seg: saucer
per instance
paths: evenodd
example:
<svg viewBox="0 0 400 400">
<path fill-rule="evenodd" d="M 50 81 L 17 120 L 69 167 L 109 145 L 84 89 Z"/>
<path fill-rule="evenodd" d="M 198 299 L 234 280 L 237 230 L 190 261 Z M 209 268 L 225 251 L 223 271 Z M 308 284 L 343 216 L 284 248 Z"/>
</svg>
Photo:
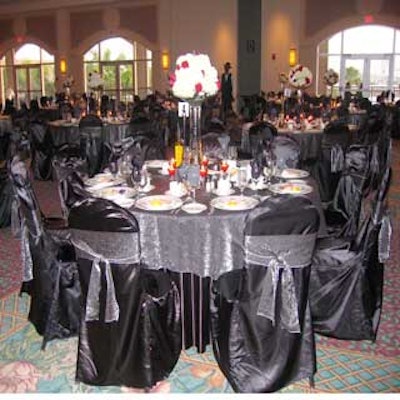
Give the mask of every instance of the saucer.
<svg viewBox="0 0 400 400">
<path fill-rule="evenodd" d="M 192 214 L 197 214 L 202 212 L 206 210 L 207 208 L 208 207 L 204 204 L 196 202 L 191 202 L 193 203 L 188 203 L 183 205 L 181 208 L 181 209 L 187 213 Z"/>
</svg>

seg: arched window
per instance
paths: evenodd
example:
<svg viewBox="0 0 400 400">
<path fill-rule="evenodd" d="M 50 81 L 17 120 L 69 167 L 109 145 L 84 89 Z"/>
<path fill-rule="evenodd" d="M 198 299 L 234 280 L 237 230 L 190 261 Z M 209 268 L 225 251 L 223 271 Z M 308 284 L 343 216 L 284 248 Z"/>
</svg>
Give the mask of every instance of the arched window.
<svg viewBox="0 0 400 400">
<path fill-rule="evenodd" d="M 118 37 L 104 40 L 96 44 L 84 55 L 85 81 L 86 92 L 90 92 L 88 81 L 89 74 L 95 72 L 99 73 L 104 82 L 103 93 L 108 95 L 114 98 L 118 101 L 131 102 L 134 95 L 144 97 L 152 92 L 152 51 L 146 48 L 138 42 L 131 43 L 122 38 Z"/>
<path fill-rule="evenodd" d="M 347 83 L 351 91 L 361 90 L 364 96 L 374 101 L 381 92 L 391 90 L 399 99 L 400 95 L 400 31 L 389 27 L 374 25 L 368 25 L 351 28 L 337 33 L 321 43 L 318 48 L 319 76 L 317 83 L 317 93 L 325 92 L 325 86 L 322 80 L 325 71 L 330 68 L 339 73 L 339 81 L 333 89 L 333 96 L 343 93 Z"/>
<path fill-rule="evenodd" d="M 11 88 L 16 96 L 16 104 L 29 103 L 31 100 L 38 99 L 42 96 L 54 96 L 55 92 L 55 75 L 54 56 L 48 53 L 47 51 L 35 44 L 27 43 L 18 48 L 10 49 L 0 61 L 0 73 L 1 91 L 3 102 Z"/>
</svg>

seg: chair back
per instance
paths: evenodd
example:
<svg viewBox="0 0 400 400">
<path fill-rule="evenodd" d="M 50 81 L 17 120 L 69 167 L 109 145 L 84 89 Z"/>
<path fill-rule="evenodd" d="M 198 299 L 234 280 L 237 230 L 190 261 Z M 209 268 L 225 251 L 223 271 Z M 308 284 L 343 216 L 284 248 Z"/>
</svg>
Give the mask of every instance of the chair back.
<svg viewBox="0 0 400 400">
<path fill-rule="evenodd" d="M 277 166 L 279 169 L 292 168 L 298 168 L 300 161 L 300 146 L 297 141 L 293 138 L 289 136 L 284 135 L 281 135 L 274 137 L 274 138 L 271 144 L 271 151 L 276 161 Z"/>
<path fill-rule="evenodd" d="M 279 196 L 268 200 L 250 212 L 245 224 L 244 235 L 245 268 L 232 271 L 221 276 L 213 286 L 213 301 L 211 305 L 213 341 L 217 362 L 235 391 L 251 393 L 276 391 L 295 380 L 314 376 L 316 359 L 308 299 L 308 285 L 311 261 L 319 224 L 319 214 L 308 198 Z"/>
<path fill-rule="evenodd" d="M 101 269 L 100 263 L 105 263 L 105 273 L 107 284 L 106 304 L 104 317 L 106 322 L 118 321 L 119 317 L 119 306 L 117 302 L 111 271 L 111 265 L 126 264 L 139 264 L 140 259 L 139 227 L 136 218 L 126 210 L 107 200 L 96 198 L 89 198 L 75 204 L 70 210 L 68 219 L 71 232 L 71 239 L 76 251 L 78 262 L 83 267 L 91 265 L 91 272 L 87 295 L 86 320 L 99 320 L 100 305 Z"/>
</svg>

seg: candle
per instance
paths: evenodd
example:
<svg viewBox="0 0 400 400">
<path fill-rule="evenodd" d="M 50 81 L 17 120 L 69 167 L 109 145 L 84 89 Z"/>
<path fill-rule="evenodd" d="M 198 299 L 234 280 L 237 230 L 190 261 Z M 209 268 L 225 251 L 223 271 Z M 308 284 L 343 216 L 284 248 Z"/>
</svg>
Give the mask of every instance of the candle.
<svg viewBox="0 0 400 400">
<path fill-rule="evenodd" d="M 221 171 L 225 173 L 228 169 L 228 164 L 224 161 L 222 161 L 221 166 Z"/>
<path fill-rule="evenodd" d="M 175 158 L 171 158 L 169 165 L 170 168 L 175 169 L 176 169 L 177 164 Z"/>
<path fill-rule="evenodd" d="M 206 166 L 202 164 L 200 168 L 200 175 L 202 178 L 206 177 L 208 172 Z"/>
</svg>

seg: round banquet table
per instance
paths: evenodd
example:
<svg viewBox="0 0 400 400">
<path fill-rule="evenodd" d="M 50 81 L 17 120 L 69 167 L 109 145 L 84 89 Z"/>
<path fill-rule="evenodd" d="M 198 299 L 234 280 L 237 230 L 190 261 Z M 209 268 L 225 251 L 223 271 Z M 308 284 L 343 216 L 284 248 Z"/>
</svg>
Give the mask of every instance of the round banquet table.
<svg viewBox="0 0 400 400">
<path fill-rule="evenodd" d="M 51 134 L 52 142 L 55 147 L 58 147 L 64 144 L 80 144 L 80 135 L 78 122 L 71 122 L 64 120 L 48 121 L 48 126 Z M 103 142 L 113 143 L 126 137 L 129 129 L 129 121 L 111 121 L 103 122 Z"/>
<path fill-rule="evenodd" d="M 206 347 L 210 342 L 210 323 L 209 308 L 211 281 L 229 271 L 240 269 L 245 265 L 244 236 L 244 227 L 251 210 L 239 211 L 225 211 L 210 206 L 210 201 L 218 196 L 201 190 L 196 190 L 196 201 L 206 205 L 208 209 L 198 214 L 188 214 L 180 208 L 168 211 L 148 211 L 133 206 L 128 209 L 135 217 L 139 223 L 141 256 L 141 261 L 149 269 L 164 269 L 170 272 L 180 291 L 182 320 L 182 349 L 196 346 L 199 352 L 204 352 Z M 327 235 L 327 230 L 318 190 L 312 177 L 303 180 L 313 187 L 313 191 L 305 196 L 309 198 L 317 208 L 320 216 L 320 224 L 318 233 L 320 237 Z M 153 190 L 145 195 L 165 194 L 169 187 L 169 177 L 160 175 L 156 170 L 151 170 Z M 259 190 L 257 194 L 262 198 L 258 207 L 271 207 L 273 203 L 291 195 L 272 195 L 268 190 Z M 244 196 L 254 196 L 256 193 L 249 189 L 244 190 Z"/>
<path fill-rule="evenodd" d="M 207 210 L 197 214 L 189 214 L 180 209 L 169 211 L 146 211 L 133 206 L 130 210 L 139 221 L 142 260 L 148 267 L 156 269 L 165 268 L 173 271 L 194 273 L 202 277 L 208 277 L 216 278 L 223 273 L 244 266 L 244 253 L 243 248 L 245 223 L 250 210 L 240 211 L 225 211 L 210 206 L 210 201 L 217 196 L 202 190 L 196 190 L 196 201 L 207 205 Z M 305 196 L 310 198 L 319 211 L 320 217 L 320 226 L 318 234 L 321 238 L 327 234 L 326 224 L 316 183 L 312 178 L 306 178 L 305 182 L 313 187 L 313 191 Z M 156 188 L 146 195 L 163 194 L 168 190 L 169 178 L 153 172 L 152 183 Z M 258 206 L 268 207 L 270 200 L 267 196 L 272 194 L 267 190 L 260 190 L 256 193 L 263 199 Z M 254 191 L 246 188 L 244 195 L 256 195 Z M 283 198 L 291 195 L 273 195 L 274 199 Z"/>
<path fill-rule="evenodd" d="M 313 129 L 302 131 L 294 131 L 279 129 L 278 131 L 278 135 L 283 135 L 291 137 L 296 140 L 300 147 L 300 159 L 303 163 L 305 161 L 316 160 L 318 159 L 321 151 L 322 144 L 323 130 L 319 129 Z"/>
</svg>

